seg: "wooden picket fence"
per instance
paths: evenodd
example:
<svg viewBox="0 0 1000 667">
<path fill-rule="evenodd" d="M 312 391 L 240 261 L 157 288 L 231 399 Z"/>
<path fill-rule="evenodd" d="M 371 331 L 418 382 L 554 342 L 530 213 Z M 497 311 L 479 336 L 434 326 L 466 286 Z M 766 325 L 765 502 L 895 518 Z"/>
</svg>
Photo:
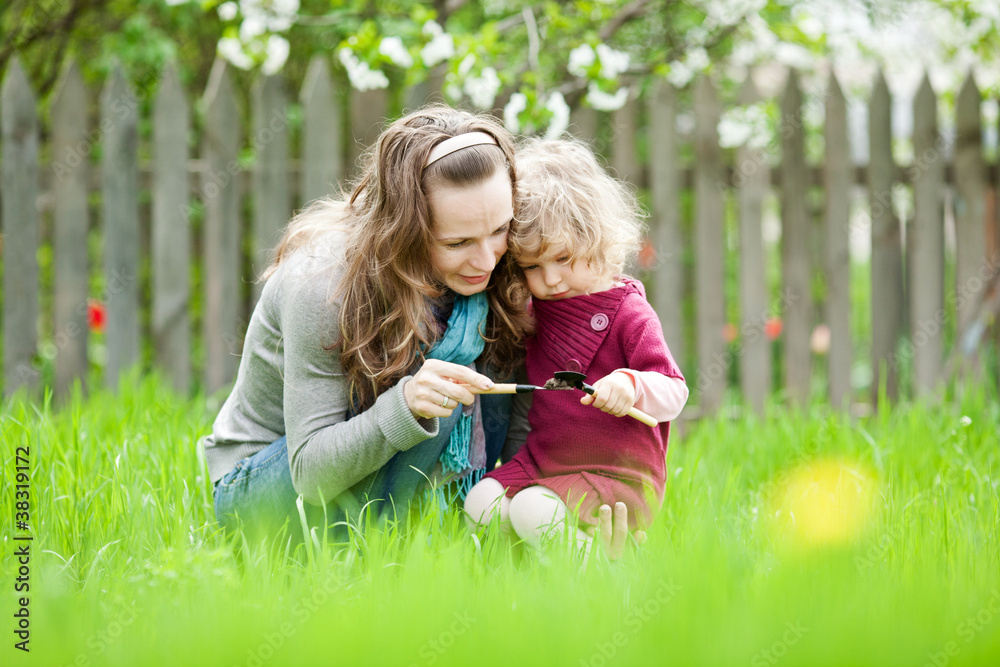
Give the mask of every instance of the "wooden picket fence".
<svg viewBox="0 0 1000 667">
<path fill-rule="evenodd" d="M 768 319 L 780 317 L 783 379 L 779 386 L 793 402 L 807 401 L 820 357 L 810 349 L 810 338 L 818 321 L 829 326 L 830 346 L 825 358 L 827 398 L 839 407 L 853 400 L 849 237 L 853 189 L 867 189 L 871 227 L 872 386 L 924 395 L 935 392 L 944 376 L 947 341 L 970 328 L 997 267 L 997 169 L 984 163 L 979 92 L 971 75 L 957 96 L 954 151 L 939 138 L 936 95 L 925 79 L 914 101 L 914 163 L 902 168 L 892 158 L 889 89 L 879 75 L 869 101 L 870 163 L 855 167 L 849 156 L 845 98 L 833 77 L 824 98 L 826 152 L 822 166 L 806 163 L 803 103 L 797 75 L 791 72 L 782 98 L 778 145 L 735 151 L 735 163 L 719 145 L 717 129 L 723 106 L 707 78 L 693 84 L 693 166 L 681 164 L 682 144 L 676 129 L 680 93 L 665 83 L 606 118 L 586 109 L 573 118 L 577 135 L 596 137 L 599 122 L 611 123 L 608 162 L 620 176 L 649 191 L 651 249 L 657 253 L 646 284 L 676 358 L 687 361 L 693 402 L 703 414 L 716 411 L 725 399 L 731 365 L 738 363 L 741 395 L 757 410 L 771 393 L 775 345 L 763 331 Z M 281 77 L 261 77 L 250 92 L 252 127 L 242 129 L 239 97 L 225 64 L 217 63 L 202 98 L 202 129 L 193 143 L 192 108 L 173 68 L 135 88 L 116 70 L 101 92 L 99 126 L 88 127 L 89 93 L 76 67 L 69 68 L 50 103 L 48 132 L 41 133 L 37 100 L 17 59 L 11 62 L 0 89 L 0 218 L 3 234 L 3 386 L 5 394 L 38 386 L 43 362 L 38 331 L 46 331 L 48 356 L 54 355 L 54 391 L 60 396 L 88 372 L 88 303 L 92 270 L 102 271 L 106 312 L 106 385 L 116 387 L 122 372 L 140 362 L 144 335 L 150 338 L 155 364 L 182 390 L 223 391 L 235 378 L 244 331 L 261 286 L 253 283 L 293 209 L 328 193 L 349 174 L 360 151 L 377 136 L 387 112 L 384 90 L 354 95 L 347 109 L 353 140 L 344 145 L 338 130 L 345 119 L 325 60 L 313 60 L 301 92 L 300 159 L 290 161 L 289 94 Z M 768 286 L 762 225 L 765 199 L 772 190 L 781 198 L 781 285 L 778 295 Z M 737 341 L 726 341 L 726 244 L 737 235 L 740 320 Z M 54 267 L 52 312 L 40 313 L 38 250 L 44 229 L 51 240 Z M 88 267 L 89 200 L 97 192 L 104 266 Z M 140 160 L 138 107 L 146 95 L 152 102 L 152 133 L 148 163 Z M 895 185 L 913 187 L 913 217 L 901 224 L 891 203 Z M 689 294 L 695 300 L 694 339 L 686 342 L 684 303 Z M 946 262 L 945 219 L 954 219 L 954 262 Z M 205 363 L 195 369 L 193 324 L 199 324 Z M 901 362 L 911 363 L 913 387 L 898 388 Z M 637 160 L 636 133 L 644 131 L 649 163 Z M 824 278 L 825 300 L 815 304 L 812 287 L 817 276 Z M 681 201 L 693 192 L 693 220 L 684 220 Z M 726 206 L 737 212 L 738 228 L 726 231 Z M 255 152 L 253 165 L 244 169 L 239 158 L 245 147 Z M 695 258 L 689 271 L 678 257 L 690 245 Z M 756 102 L 757 94 L 748 82 L 739 101 Z M 193 322 L 192 302 L 200 296 L 200 323 Z M 192 273 L 200 274 L 200 294 L 192 286 Z M 253 217 L 244 224 L 246 199 Z M 200 236 L 192 238 L 196 211 Z"/>
</svg>

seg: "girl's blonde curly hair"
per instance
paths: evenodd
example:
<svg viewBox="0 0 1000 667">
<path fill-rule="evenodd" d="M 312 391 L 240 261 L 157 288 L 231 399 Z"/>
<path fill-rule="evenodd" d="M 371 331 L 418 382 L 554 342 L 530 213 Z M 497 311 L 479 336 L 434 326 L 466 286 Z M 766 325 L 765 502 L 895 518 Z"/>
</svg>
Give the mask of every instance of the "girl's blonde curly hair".
<svg viewBox="0 0 1000 667">
<path fill-rule="evenodd" d="M 597 275 L 608 277 L 622 275 L 627 265 L 637 254 L 642 245 L 644 213 L 630 187 L 604 171 L 589 147 L 578 140 L 566 139 L 555 140 L 529 139 L 520 145 L 517 155 L 518 189 L 517 226 L 509 237 L 509 246 L 515 257 L 525 256 L 540 257 L 551 248 L 565 248 L 571 262 L 585 260 Z"/>
</svg>

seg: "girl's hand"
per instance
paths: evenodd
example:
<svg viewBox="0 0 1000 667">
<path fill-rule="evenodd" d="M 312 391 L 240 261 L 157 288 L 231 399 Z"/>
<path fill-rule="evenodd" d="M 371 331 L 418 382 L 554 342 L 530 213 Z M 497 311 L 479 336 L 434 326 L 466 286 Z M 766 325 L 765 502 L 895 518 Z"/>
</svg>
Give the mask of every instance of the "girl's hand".
<svg viewBox="0 0 1000 667">
<path fill-rule="evenodd" d="M 465 385 L 469 385 L 487 390 L 493 386 L 492 380 L 464 366 L 439 360 L 432 359 L 426 361 L 416 373 L 403 386 L 404 400 L 415 418 L 448 417 L 459 404 L 470 405 L 474 400 L 474 395 Z"/>
<path fill-rule="evenodd" d="M 595 391 L 593 395 L 587 394 L 580 400 L 583 405 L 591 404 L 605 412 L 618 417 L 625 416 L 634 405 L 636 400 L 635 388 L 631 377 L 624 373 L 614 372 L 592 384 Z"/>
</svg>

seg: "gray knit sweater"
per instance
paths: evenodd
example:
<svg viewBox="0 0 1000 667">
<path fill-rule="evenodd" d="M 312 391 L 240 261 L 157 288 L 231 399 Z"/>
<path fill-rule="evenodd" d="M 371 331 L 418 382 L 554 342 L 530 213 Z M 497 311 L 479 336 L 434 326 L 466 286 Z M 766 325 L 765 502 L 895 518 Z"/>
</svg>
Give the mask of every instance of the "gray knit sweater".
<svg viewBox="0 0 1000 667">
<path fill-rule="evenodd" d="M 337 338 L 339 304 L 331 298 L 344 269 L 340 243 L 328 241 L 294 251 L 267 281 L 249 322 L 235 386 L 214 421 L 212 433 L 201 440 L 212 483 L 230 471 L 239 460 L 255 453 L 286 434 L 291 475 L 295 489 L 311 504 L 333 498 L 388 462 L 396 452 L 405 450 L 438 433 L 438 419 L 417 420 L 407 407 L 401 390 L 409 375 L 378 397 L 373 407 L 347 421 L 349 402 L 346 380 L 337 350 L 326 350 Z"/>
</svg>

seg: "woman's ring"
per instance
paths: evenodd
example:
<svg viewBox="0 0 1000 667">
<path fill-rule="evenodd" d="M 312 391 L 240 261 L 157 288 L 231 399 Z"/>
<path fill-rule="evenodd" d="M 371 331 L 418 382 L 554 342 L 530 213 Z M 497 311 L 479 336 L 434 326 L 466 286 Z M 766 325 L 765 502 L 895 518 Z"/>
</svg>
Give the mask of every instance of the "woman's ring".
<svg viewBox="0 0 1000 667">
<path fill-rule="evenodd" d="M 444 408 L 448 408 L 449 400 L 450 402 L 450 397 L 445 396 L 441 406 Z"/>
</svg>

